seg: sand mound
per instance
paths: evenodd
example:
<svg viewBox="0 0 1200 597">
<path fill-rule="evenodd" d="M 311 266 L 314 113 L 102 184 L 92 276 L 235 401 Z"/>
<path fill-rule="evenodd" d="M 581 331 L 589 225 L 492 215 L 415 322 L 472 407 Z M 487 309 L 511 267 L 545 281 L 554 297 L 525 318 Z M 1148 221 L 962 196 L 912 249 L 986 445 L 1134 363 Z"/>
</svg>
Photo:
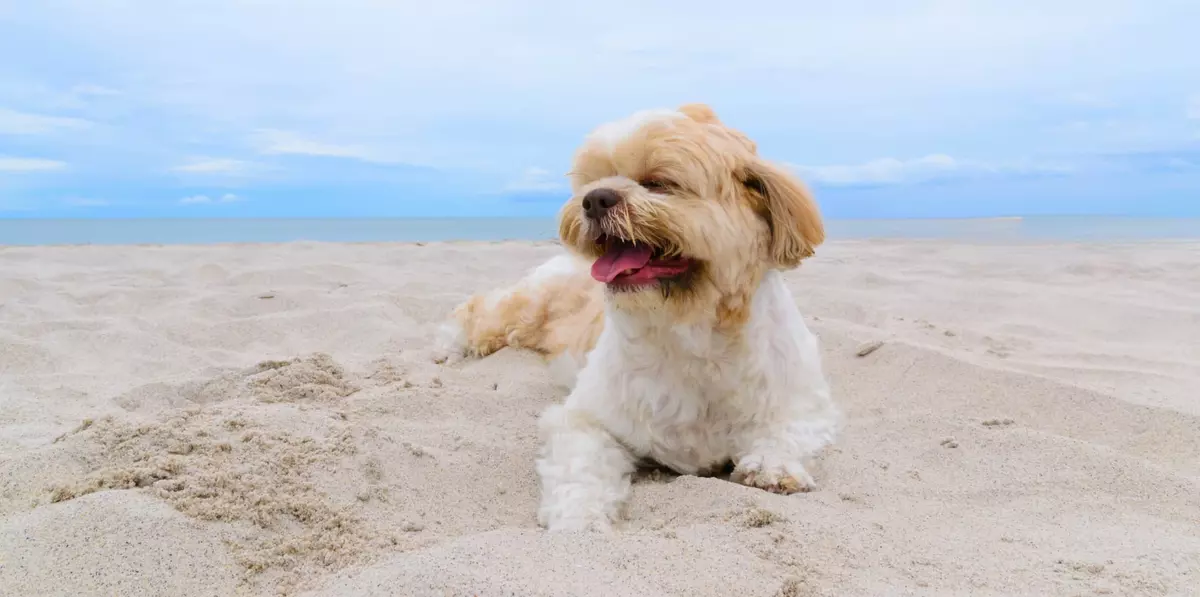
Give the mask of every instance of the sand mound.
<svg viewBox="0 0 1200 597">
<path fill-rule="evenodd" d="M 303 358 L 263 361 L 254 366 L 204 379 L 179 384 L 155 383 L 140 387 L 118 396 L 114 402 L 129 411 L 148 411 L 163 407 L 177 407 L 249 399 L 265 402 L 290 402 L 308 400 L 334 400 L 348 396 L 359 389 L 347 380 L 345 372 L 328 354 L 316 353 Z"/>
<path fill-rule="evenodd" d="M 285 587 L 316 569 L 333 569 L 357 560 L 374 537 L 350 508 L 335 504 L 313 485 L 312 479 L 339 460 L 357 452 L 350 427 L 326 414 L 305 417 L 303 413 L 259 411 L 247 404 L 339 399 L 357 390 L 346 380 L 344 371 L 327 355 L 319 354 L 299 359 L 261 363 L 252 368 L 205 382 L 185 385 L 179 393 L 196 402 L 215 405 L 183 409 L 151 421 L 136 423 L 109 417 L 87 422 L 56 441 L 93 444 L 90 470 L 81 477 L 49 486 L 47 501 L 54 504 L 108 489 L 145 489 L 184 514 L 201 520 L 249 524 L 254 531 L 230 542 L 235 560 L 250 574 L 270 572 L 279 577 L 276 582 Z M 286 431 L 300 422 L 309 429 L 307 433 Z M 282 424 L 280 417 L 301 417 L 291 425 Z"/>
</svg>

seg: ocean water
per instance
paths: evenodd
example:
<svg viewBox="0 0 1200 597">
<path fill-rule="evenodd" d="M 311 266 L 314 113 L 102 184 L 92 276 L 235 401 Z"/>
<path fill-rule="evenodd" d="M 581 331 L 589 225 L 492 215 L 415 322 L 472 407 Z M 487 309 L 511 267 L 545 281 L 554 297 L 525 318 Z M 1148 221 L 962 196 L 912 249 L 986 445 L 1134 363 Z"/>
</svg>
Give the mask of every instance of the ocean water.
<svg viewBox="0 0 1200 597">
<path fill-rule="evenodd" d="M 300 241 L 344 242 L 400 242 L 532 240 L 556 239 L 556 225 L 554 219 L 490 218 L 400 219 L 369 219 L 0 219 L 0 245 L 164 244 L 258 243 Z M 1200 239 L 1200 218 L 1148 218 L 1073 216 L 956 219 L 830 220 L 826 223 L 828 240 L 897 239 L 935 239 L 992 242 L 1124 242 L 1128 241 Z"/>
</svg>

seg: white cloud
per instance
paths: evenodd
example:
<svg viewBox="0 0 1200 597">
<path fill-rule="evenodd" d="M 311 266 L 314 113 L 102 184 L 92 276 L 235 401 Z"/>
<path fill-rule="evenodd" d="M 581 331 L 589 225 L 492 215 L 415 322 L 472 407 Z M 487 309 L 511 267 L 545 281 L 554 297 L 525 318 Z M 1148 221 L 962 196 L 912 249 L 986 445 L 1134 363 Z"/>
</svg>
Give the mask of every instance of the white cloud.
<svg viewBox="0 0 1200 597">
<path fill-rule="evenodd" d="M 368 149 L 360 146 L 335 144 L 312 140 L 294 132 L 269 129 L 264 129 L 256 132 L 252 140 L 260 152 L 266 154 L 288 154 L 358 159 L 365 161 L 385 161 Z"/>
<path fill-rule="evenodd" d="M 217 204 L 226 204 L 238 202 L 242 200 L 239 196 L 232 194 L 225 194 L 218 197 L 210 197 L 206 195 L 197 195 L 181 198 L 178 203 L 182 205 Z"/>
<path fill-rule="evenodd" d="M 198 158 L 172 169 L 178 172 L 206 174 L 237 174 L 246 172 L 254 167 L 253 163 L 241 160 L 218 158 Z"/>
<path fill-rule="evenodd" d="M 829 186 L 882 185 L 909 184 L 954 178 L 989 175 L 1020 175 L 1062 173 L 1070 171 L 1070 166 L 1033 163 L 1028 161 L 1000 164 L 960 160 L 944 154 L 932 154 L 923 157 L 905 160 L 891 157 L 872 160 L 861 164 L 812 166 L 791 165 L 806 181 Z"/>
<path fill-rule="evenodd" d="M 510 192 L 550 192 L 559 191 L 567 188 L 565 177 L 561 175 L 556 176 L 546 169 L 536 167 L 532 167 L 525 170 L 520 177 L 508 184 L 504 189 Z"/>
<path fill-rule="evenodd" d="M 0 107 L 0 134 L 19 135 L 40 135 L 53 133 L 66 129 L 76 129 L 90 126 L 89 122 L 82 119 L 42 115 L 18 111 Z"/>
<path fill-rule="evenodd" d="M 478 160 L 472 161 L 472 150 L 467 143 L 455 145 L 433 140 L 426 142 L 413 143 L 390 138 L 382 140 L 375 139 L 365 142 L 328 141 L 306 134 L 292 131 L 273 129 L 259 129 L 248 138 L 250 143 L 262 155 L 295 155 L 347 159 L 377 164 L 460 168 L 478 164 Z M 371 137 L 372 135 L 346 135 L 352 137 Z"/>
<path fill-rule="evenodd" d="M 589 15 L 587 27 L 561 27 L 578 19 L 574 5 L 537 0 L 380 3 L 374 0 L 345 0 L 334 5 L 302 0 L 297 4 L 213 0 L 202 3 L 85 3 L 45 0 L 14 8 L 14 21 L 43 25 L 85 48 L 103 48 L 107 62 L 124 72 L 142 73 L 142 88 L 125 92 L 202 120 L 239 123 L 243 130 L 289 128 L 302 121 L 314 131 L 335 131 L 345 142 L 278 143 L 280 153 L 379 159 L 361 140 L 405 139 L 415 144 L 445 138 L 444 129 L 466 120 L 564 124 L 574 129 L 632 109 L 701 99 L 738 107 L 762 121 L 834 111 L 850 118 L 871 96 L 937 114 L 929 99 L 962 105 L 953 92 L 1061 88 L 1061 73 L 1100 98 L 1126 77 L 1141 76 L 1147 63 L 1161 64 L 1165 74 L 1196 62 L 1170 44 L 1192 39 L 1183 24 L 1187 8 L 1114 0 L 1052 0 L 1034 7 L 995 0 L 916 0 L 904 3 L 764 3 L 756 10 L 735 15 L 704 2 L 692 11 L 625 0 L 612 0 L 601 13 Z M 1159 34 L 1148 43 L 1142 35 L 1151 22 Z M 1027 68 L 1034 58 L 1043 68 Z"/>
<path fill-rule="evenodd" d="M 66 163 L 61 161 L 33 158 L 24 158 L 0 157 L 0 171 L 13 172 L 45 171 L 58 170 L 66 167 Z"/>
<path fill-rule="evenodd" d="M 1200 93 L 1192 95 L 1189 99 L 1186 110 L 1186 117 L 1191 120 L 1200 120 Z"/>
<path fill-rule="evenodd" d="M 860 164 L 849 165 L 795 166 L 796 170 L 806 179 L 816 183 L 834 186 L 864 184 L 894 184 L 924 180 L 945 176 L 960 169 L 962 165 L 949 155 L 934 154 L 919 158 L 906 160 L 889 157 L 873 160 Z"/>
</svg>

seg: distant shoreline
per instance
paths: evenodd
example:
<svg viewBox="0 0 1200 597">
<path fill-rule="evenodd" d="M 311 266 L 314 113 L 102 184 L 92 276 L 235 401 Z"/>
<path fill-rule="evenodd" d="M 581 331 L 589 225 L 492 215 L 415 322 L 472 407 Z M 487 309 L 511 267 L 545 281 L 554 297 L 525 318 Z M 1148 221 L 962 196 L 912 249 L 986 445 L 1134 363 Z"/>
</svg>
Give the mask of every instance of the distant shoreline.
<svg viewBox="0 0 1200 597">
<path fill-rule="evenodd" d="M 305 218 L 185 219 L 181 218 L 111 219 L 0 219 L 0 246 L 117 245 L 193 245 L 298 242 L 399 243 L 461 241 L 551 241 L 558 237 L 554 218 L 504 218 Z M 1200 240 L 1200 218 L 1165 218 L 1102 216 L 1005 216 L 980 218 L 901 219 L 828 219 L 826 224 L 829 241 L 881 239 L 938 240 L 985 242 L 1118 242 L 1160 240 Z"/>
</svg>

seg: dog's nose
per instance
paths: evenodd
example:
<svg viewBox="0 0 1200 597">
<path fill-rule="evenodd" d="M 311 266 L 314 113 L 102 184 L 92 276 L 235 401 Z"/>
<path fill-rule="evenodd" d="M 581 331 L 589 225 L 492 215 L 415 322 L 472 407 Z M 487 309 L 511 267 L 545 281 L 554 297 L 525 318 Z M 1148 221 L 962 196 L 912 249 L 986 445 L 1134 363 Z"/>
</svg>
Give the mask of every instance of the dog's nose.
<svg viewBox="0 0 1200 597">
<path fill-rule="evenodd" d="M 604 216 L 610 209 L 620 203 L 622 199 L 621 195 L 617 192 L 608 188 L 598 188 L 590 191 L 585 195 L 582 201 L 582 206 L 585 213 L 589 219 L 598 220 Z"/>
</svg>

